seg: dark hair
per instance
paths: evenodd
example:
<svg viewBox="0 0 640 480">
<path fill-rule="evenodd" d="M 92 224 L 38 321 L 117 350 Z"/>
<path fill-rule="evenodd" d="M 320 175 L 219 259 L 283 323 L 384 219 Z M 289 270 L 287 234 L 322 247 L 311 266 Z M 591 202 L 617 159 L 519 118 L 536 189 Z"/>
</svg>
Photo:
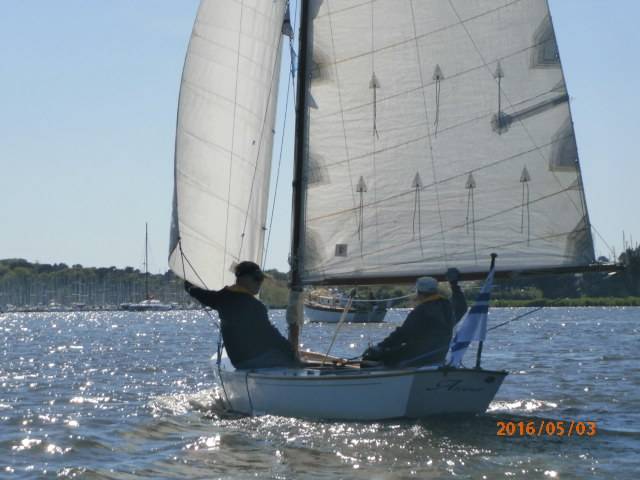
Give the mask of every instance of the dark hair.
<svg viewBox="0 0 640 480">
<path fill-rule="evenodd" d="M 246 275 L 250 275 L 256 278 L 263 279 L 266 275 L 262 271 L 259 266 L 255 263 L 250 261 L 243 261 L 236 265 L 235 270 L 235 276 L 238 277 Z"/>
</svg>

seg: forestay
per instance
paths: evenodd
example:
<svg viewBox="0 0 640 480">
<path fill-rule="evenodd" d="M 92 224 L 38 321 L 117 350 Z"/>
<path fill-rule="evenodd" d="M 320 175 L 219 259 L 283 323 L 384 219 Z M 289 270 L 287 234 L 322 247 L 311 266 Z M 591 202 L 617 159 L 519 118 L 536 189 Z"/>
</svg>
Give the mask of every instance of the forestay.
<svg viewBox="0 0 640 480">
<path fill-rule="evenodd" d="M 285 9 L 286 0 L 266 1 L 202 0 L 193 30 L 183 71 L 178 112 L 175 160 L 175 180 L 169 264 L 174 273 L 202 287 L 217 289 L 233 281 L 232 264 L 241 260 L 261 261 L 265 227 L 278 77 L 281 30 Z"/>
<path fill-rule="evenodd" d="M 306 188 L 302 269 L 303 283 L 337 283 L 350 279 L 390 279 L 410 275 L 439 274 L 453 266 L 465 273 L 485 271 L 486 258 L 493 252 L 500 253 L 500 270 L 520 270 L 580 266 L 593 262 L 594 255 L 567 92 L 546 0 L 400 0 L 352 1 L 312 0 L 309 24 L 309 79 L 307 83 Z"/>
</svg>

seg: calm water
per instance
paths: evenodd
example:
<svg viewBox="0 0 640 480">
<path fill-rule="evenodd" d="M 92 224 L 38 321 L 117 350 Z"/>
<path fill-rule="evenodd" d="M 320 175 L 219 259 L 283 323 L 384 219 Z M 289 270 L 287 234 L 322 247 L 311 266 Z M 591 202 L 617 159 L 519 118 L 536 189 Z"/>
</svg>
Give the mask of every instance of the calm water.
<svg viewBox="0 0 640 480">
<path fill-rule="evenodd" d="M 317 422 L 269 416 L 254 418 L 231 416 L 220 410 L 209 360 L 214 351 L 217 332 L 206 312 L 0 314 L 0 478 L 84 478 L 107 479 L 160 478 L 394 479 L 413 478 L 605 478 L 636 479 L 640 466 L 640 308 L 549 308 L 493 332 L 485 345 L 484 366 L 512 371 L 486 415 L 469 419 L 366 423 Z M 544 419 L 597 421 L 596 437 L 548 438 L 509 438 L 496 436 L 496 422 Z M 387 323 L 378 325 L 346 325 L 333 352 L 350 358 L 359 354 L 369 343 L 380 339 L 405 317 L 406 311 L 390 312 Z M 303 335 L 304 346 L 321 351 L 329 345 L 335 326 L 306 325 Z M 491 323 L 497 324 L 527 310 L 523 309 L 493 309 Z M 283 311 L 274 311 L 272 320 L 283 329 Z M 466 363 L 473 364 L 474 352 L 469 352 Z"/>
</svg>

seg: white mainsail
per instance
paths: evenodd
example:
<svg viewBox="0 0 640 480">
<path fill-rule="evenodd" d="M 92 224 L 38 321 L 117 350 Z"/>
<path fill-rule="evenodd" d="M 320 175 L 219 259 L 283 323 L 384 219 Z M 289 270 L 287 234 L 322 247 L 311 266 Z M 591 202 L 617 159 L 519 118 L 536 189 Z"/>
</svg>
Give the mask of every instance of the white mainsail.
<svg viewBox="0 0 640 480">
<path fill-rule="evenodd" d="M 567 92 L 546 0 L 340 0 L 310 0 L 306 114 L 305 189 L 303 248 L 300 257 L 302 283 L 334 282 L 438 274 L 453 266 L 465 273 L 485 271 L 486 258 L 494 251 L 500 254 L 499 270 L 524 270 L 582 266 L 592 262 L 594 255 Z"/>
<path fill-rule="evenodd" d="M 190 40 L 181 84 L 176 137 L 174 198 L 169 265 L 174 273 L 199 286 L 211 289 L 218 289 L 233 281 L 232 265 L 241 260 L 261 261 L 266 218 L 279 66 L 281 32 L 286 4 L 285 0 L 268 1 L 254 0 L 202 0 Z"/>
</svg>

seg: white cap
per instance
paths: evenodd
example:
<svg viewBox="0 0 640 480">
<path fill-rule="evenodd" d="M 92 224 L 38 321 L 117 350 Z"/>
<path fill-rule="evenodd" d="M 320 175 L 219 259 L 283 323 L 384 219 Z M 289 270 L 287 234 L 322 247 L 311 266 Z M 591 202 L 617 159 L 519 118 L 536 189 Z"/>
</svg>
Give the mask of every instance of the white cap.
<svg viewBox="0 0 640 480">
<path fill-rule="evenodd" d="M 416 289 L 418 293 L 438 293 L 438 283 L 436 279 L 432 277 L 419 277 L 416 282 Z"/>
</svg>

